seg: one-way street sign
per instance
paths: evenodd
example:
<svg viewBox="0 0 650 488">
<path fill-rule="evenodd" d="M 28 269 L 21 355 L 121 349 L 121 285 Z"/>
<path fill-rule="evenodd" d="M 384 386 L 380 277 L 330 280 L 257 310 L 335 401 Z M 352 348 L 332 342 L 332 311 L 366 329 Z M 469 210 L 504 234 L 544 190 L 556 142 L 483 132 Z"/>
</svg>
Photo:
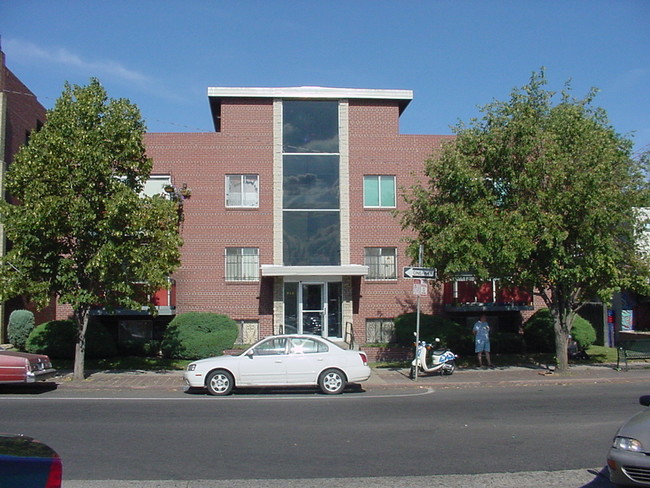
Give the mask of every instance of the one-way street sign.
<svg viewBox="0 0 650 488">
<path fill-rule="evenodd" d="M 437 270 L 434 268 L 412 267 L 404 267 L 404 278 L 418 278 L 435 279 L 437 276 Z"/>
</svg>

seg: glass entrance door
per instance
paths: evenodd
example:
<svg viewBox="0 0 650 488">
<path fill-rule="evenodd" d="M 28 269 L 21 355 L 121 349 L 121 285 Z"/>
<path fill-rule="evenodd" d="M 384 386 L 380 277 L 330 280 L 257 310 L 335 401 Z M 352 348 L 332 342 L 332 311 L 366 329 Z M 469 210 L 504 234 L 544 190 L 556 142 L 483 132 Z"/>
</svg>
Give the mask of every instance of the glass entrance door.
<svg viewBox="0 0 650 488">
<path fill-rule="evenodd" d="M 327 315 L 326 309 L 327 305 L 326 296 L 326 289 L 324 283 L 303 283 L 301 289 L 302 293 L 301 310 L 302 333 L 306 334 L 321 335 L 325 335 L 323 331 L 327 331 L 326 319 Z"/>
<path fill-rule="evenodd" d="M 284 282 L 284 334 L 299 333 L 318 335 L 331 338 L 342 338 L 341 292 L 342 288 L 342 282 Z"/>
</svg>

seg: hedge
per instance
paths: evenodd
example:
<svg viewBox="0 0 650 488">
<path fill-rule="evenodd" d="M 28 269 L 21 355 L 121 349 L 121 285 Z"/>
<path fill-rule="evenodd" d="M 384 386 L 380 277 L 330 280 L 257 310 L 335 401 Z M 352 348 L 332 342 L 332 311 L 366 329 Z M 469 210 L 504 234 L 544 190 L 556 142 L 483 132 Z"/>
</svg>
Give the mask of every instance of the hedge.
<svg viewBox="0 0 650 488">
<path fill-rule="evenodd" d="M 527 350 L 531 352 L 548 353 L 555 352 L 555 343 L 554 320 L 549 310 L 544 308 L 537 311 L 528 321 L 524 327 L 524 336 L 526 343 Z M 576 316 L 571 331 L 572 338 L 577 342 L 580 349 L 585 349 L 596 341 L 596 332 L 590 322 L 580 316 Z"/>
<path fill-rule="evenodd" d="M 74 322 L 70 320 L 56 320 L 41 324 L 35 328 L 29 336 L 26 345 L 26 350 L 31 353 L 44 354 L 57 359 L 70 359 L 74 358 L 77 333 L 77 328 Z M 101 323 L 91 321 L 86 332 L 86 346 L 85 357 L 92 358 L 108 358 L 116 356 L 117 350 L 113 337 L 109 334 Z"/>
<path fill-rule="evenodd" d="M 458 354 L 462 353 L 465 354 L 473 350 L 473 337 L 471 331 L 455 322 L 437 315 L 420 314 L 420 339 L 429 342 L 433 342 L 435 338 L 439 338 L 442 344 L 448 347 L 454 352 Z M 416 327 L 417 313 L 406 313 L 395 318 L 395 330 L 397 343 L 403 346 L 408 346 L 412 345 L 415 339 L 414 334 Z"/>
<path fill-rule="evenodd" d="M 169 323 L 164 334 L 161 348 L 164 357 L 179 359 L 197 359 L 219 355 L 225 350 L 232 348 L 238 335 L 238 324 L 226 315 L 206 312 L 191 312 L 178 315 Z"/>
</svg>

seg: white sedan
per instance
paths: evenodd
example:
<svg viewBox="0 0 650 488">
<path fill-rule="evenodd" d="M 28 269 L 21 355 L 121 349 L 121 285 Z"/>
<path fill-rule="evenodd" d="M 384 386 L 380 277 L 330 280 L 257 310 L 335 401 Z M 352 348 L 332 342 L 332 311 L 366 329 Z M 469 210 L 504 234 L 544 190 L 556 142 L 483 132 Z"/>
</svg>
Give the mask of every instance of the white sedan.
<svg viewBox="0 0 650 488">
<path fill-rule="evenodd" d="M 236 356 L 227 355 L 203 359 L 190 363 L 184 373 L 184 381 L 191 388 L 206 388 L 211 395 L 227 395 L 236 387 L 261 386 L 304 386 L 317 385 L 324 394 L 337 394 L 342 392 L 348 383 L 355 383 L 367 380 L 371 373 L 365 352 L 346 350 L 326 339 L 317 336 L 305 335 L 282 335 L 267 337 Z"/>
</svg>

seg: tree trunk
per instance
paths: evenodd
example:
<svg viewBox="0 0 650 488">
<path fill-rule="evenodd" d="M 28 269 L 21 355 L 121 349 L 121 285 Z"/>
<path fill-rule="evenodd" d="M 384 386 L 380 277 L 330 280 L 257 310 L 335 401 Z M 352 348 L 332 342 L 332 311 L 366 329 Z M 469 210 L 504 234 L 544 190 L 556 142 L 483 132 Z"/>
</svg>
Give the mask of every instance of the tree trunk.
<svg viewBox="0 0 650 488">
<path fill-rule="evenodd" d="M 566 310 L 557 310 L 551 310 L 554 321 L 555 342 L 557 363 L 556 370 L 559 373 L 566 373 L 569 367 L 568 360 L 568 348 L 570 333 L 573 322 L 573 313 Z"/>
<path fill-rule="evenodd" d="M 554 325 L 555 334 L 556 356 L 557 359 L 556 372 L 560 373 L 564 373 L 568 371 L 568 346 L 569 334 L 561 329 L 563 328 L 556 323 Z"/>
<path fill-rule="evenodd" d="M 75 353 L 73 379 L 76 380 L 81 380 L 85 379 L 85 358 L 86 334 L 89 316 L 89 307 L 82 307 L 74 311 L 74 318 L 77 329 L 77 340 L 75 348 Z"/>
</svg>

